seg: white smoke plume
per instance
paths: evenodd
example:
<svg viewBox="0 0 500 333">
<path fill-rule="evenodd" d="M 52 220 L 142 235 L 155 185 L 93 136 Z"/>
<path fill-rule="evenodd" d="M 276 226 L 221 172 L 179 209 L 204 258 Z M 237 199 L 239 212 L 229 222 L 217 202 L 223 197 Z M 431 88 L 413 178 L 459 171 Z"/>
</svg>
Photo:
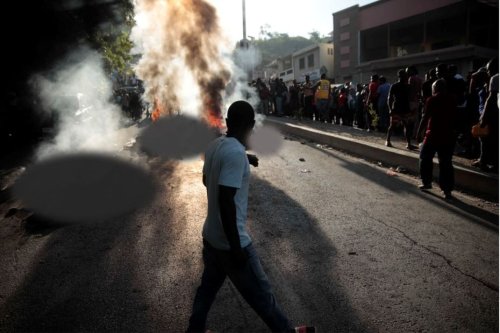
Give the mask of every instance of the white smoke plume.
<svg viewBox="0 0 500 333">
<path fill-rule="evenodd" d="M 106 152 L 113 152 L 120 151 L 128 140 L 134 136 L 134 127 L 124 128 L 122 114 L 120 108 L 111 102 L 112 92 L 111 82 L 104 73 L 102 61 L 98 54 L 87 49 L 79 49 L 62 61 L 58 67 L 51 72 L 37 75 L 32 78 L 32 85 L 39 93 L 42 111 L 56 117 L 56 133 L 54 139 L 41 145 L 38 151 L 38 159 L 62 153 L 70 153 L 87 151 Z"/>
</svg>

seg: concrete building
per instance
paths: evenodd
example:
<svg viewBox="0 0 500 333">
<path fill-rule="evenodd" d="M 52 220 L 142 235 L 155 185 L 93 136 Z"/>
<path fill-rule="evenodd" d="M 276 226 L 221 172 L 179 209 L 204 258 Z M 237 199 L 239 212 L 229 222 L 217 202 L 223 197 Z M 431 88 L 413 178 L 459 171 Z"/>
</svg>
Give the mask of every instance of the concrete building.
<svg viewBox="0 0 500 333">
<path fill-rule="evenodd" d="M 455 64 L 458 68 L 458 72 L 465 76 L 470 72 L 482 66 L 491 58 L 498 55 L 499 35 L 498 0 L 381 0 L 362 7 L 355 5 L 333 14 L 334 38 L 334 78 L 337 83 L 348 81 L 367 83 L 373 73 L 386 76 L 390 82 L 395 81 L 397 70 L 414 64 L 423 78 L 425 72 L 442 62 Z"/>
<path fill-rule="evenodd" d="M 334 68 L 333 44 L 329 43 L 319 43 L 300 50 L 292 54 L 293 62 L 293 76 L 298 83 L 305 81 L 305 76 L 309 74 L 311 81 L 318 80 L 324 72 L 329 79 L 333 78 Z"/>
<path fill-rule="evenodd" d="M 299 50 L 294 53 L 275 59 L 264 67 L 262 78 L 268 79 L 271 78 L 281 78 L 286 84 L 290 84 L 295 79 L 298 83 L 305 81 L 305 75 L 309 75 L 312 81 L 319 80 L 322 73 L 326 74 L 328 78 L 332 78 L 333 72 L 333 44 L 329 43 L 319 43 Z"/>
</svg>

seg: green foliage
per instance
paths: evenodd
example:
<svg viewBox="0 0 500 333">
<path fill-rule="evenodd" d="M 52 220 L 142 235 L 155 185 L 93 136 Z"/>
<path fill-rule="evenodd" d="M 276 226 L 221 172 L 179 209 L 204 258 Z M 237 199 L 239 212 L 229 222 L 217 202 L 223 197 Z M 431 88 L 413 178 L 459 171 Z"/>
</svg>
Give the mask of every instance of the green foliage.
<svg viewBox="0 0 500 333">
<path fill-rule="evenodd" d="M 265 65 L 269 64 L 272 61 L 277 58 L 286 56 L 303 48 L 314 44 L 314 42 L 303 37 L 291 37 L 287 34 L 281 33 L 267 33 L 268 38 L 264 39 L 258 39 L 253 42 L 257 49 L 259 49 L 262 55 L 262 64 Z"/>
<path fill-rule="evenodd" d="M 106 70 L 110 72 L 117 71 L 123 74 L 131 72 L 131 62 L 132 58 L 130 51 L 133 46 L 133 44 L 130 39 L 130 30 L 115 31 L 114 30 L 102 32 L 102 31 L 97 32 L 94 38 L 99 50 L 103 57 Z"/>
<path fill-rule="evenodd" d="M 130 36 L 131 30 L 135 23 L 133 18 L 134 12 L 133 4 L 131 0 L 119 0 L 114 2 L 114 22 L 111 24 L 104 25 L 89 38 L 91 43 L 95 46 L 102 55 L 105 63 L 105 69 L 110 72 L 116 71 L 122 74 L 130 74 L 132 71 L 131 63 L 132 59 L 130 52 L 133 46 Z"/>
</svg>

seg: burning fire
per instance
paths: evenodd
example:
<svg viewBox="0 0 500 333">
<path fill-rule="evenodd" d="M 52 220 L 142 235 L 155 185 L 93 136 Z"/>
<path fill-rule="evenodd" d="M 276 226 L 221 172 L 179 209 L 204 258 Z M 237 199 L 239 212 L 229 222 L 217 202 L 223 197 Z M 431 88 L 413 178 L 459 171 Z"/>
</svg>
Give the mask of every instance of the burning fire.
<svg viewBox="0 0 500 333">
<path fill-rule="evenodd" d="M 224 62 L 220 48 L 224 42 L 218 22 L 216 10 L 207 0 L 181 0 L 171 1 L 149 0 L 136 0 L 135 5 L 135 13 L 137 25 L 133 32 L 134 41 L 141 50 L 142 57 L 136 68 L 136 73 L 145 83 L 147 99 L 154 100 L 152 118 L 155 122 L 162 114 L 169 114 L 178 110 L 189 113 L 198 115 L 212 127 L 222 128 L 222 95 L 230 78 L 231 74 Z"/>
<path fill-rule="evenodd" d="M 153 122 L 156 122 L 160 117 L 162 113 L 162 108 L 161 108 L 157 97 L 155 97 L 154 100 L 153 107 L 153 111 L 151 115 L 151 118 Z"/>
</svg>

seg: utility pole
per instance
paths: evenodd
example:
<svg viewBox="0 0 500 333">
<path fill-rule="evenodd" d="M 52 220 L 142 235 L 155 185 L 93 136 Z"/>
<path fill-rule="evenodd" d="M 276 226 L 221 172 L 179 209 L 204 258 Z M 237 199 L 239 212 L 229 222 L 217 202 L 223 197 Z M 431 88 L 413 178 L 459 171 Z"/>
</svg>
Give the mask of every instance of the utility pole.
<svg viewBox="0 0 500 333">
<path fill-rule="evenodd" d="M 243 40 L 246 40 L 246 15 L 245 4 L 245 0 L 242 0 L 242 7 L 243 23 Z"/>
</svg>

